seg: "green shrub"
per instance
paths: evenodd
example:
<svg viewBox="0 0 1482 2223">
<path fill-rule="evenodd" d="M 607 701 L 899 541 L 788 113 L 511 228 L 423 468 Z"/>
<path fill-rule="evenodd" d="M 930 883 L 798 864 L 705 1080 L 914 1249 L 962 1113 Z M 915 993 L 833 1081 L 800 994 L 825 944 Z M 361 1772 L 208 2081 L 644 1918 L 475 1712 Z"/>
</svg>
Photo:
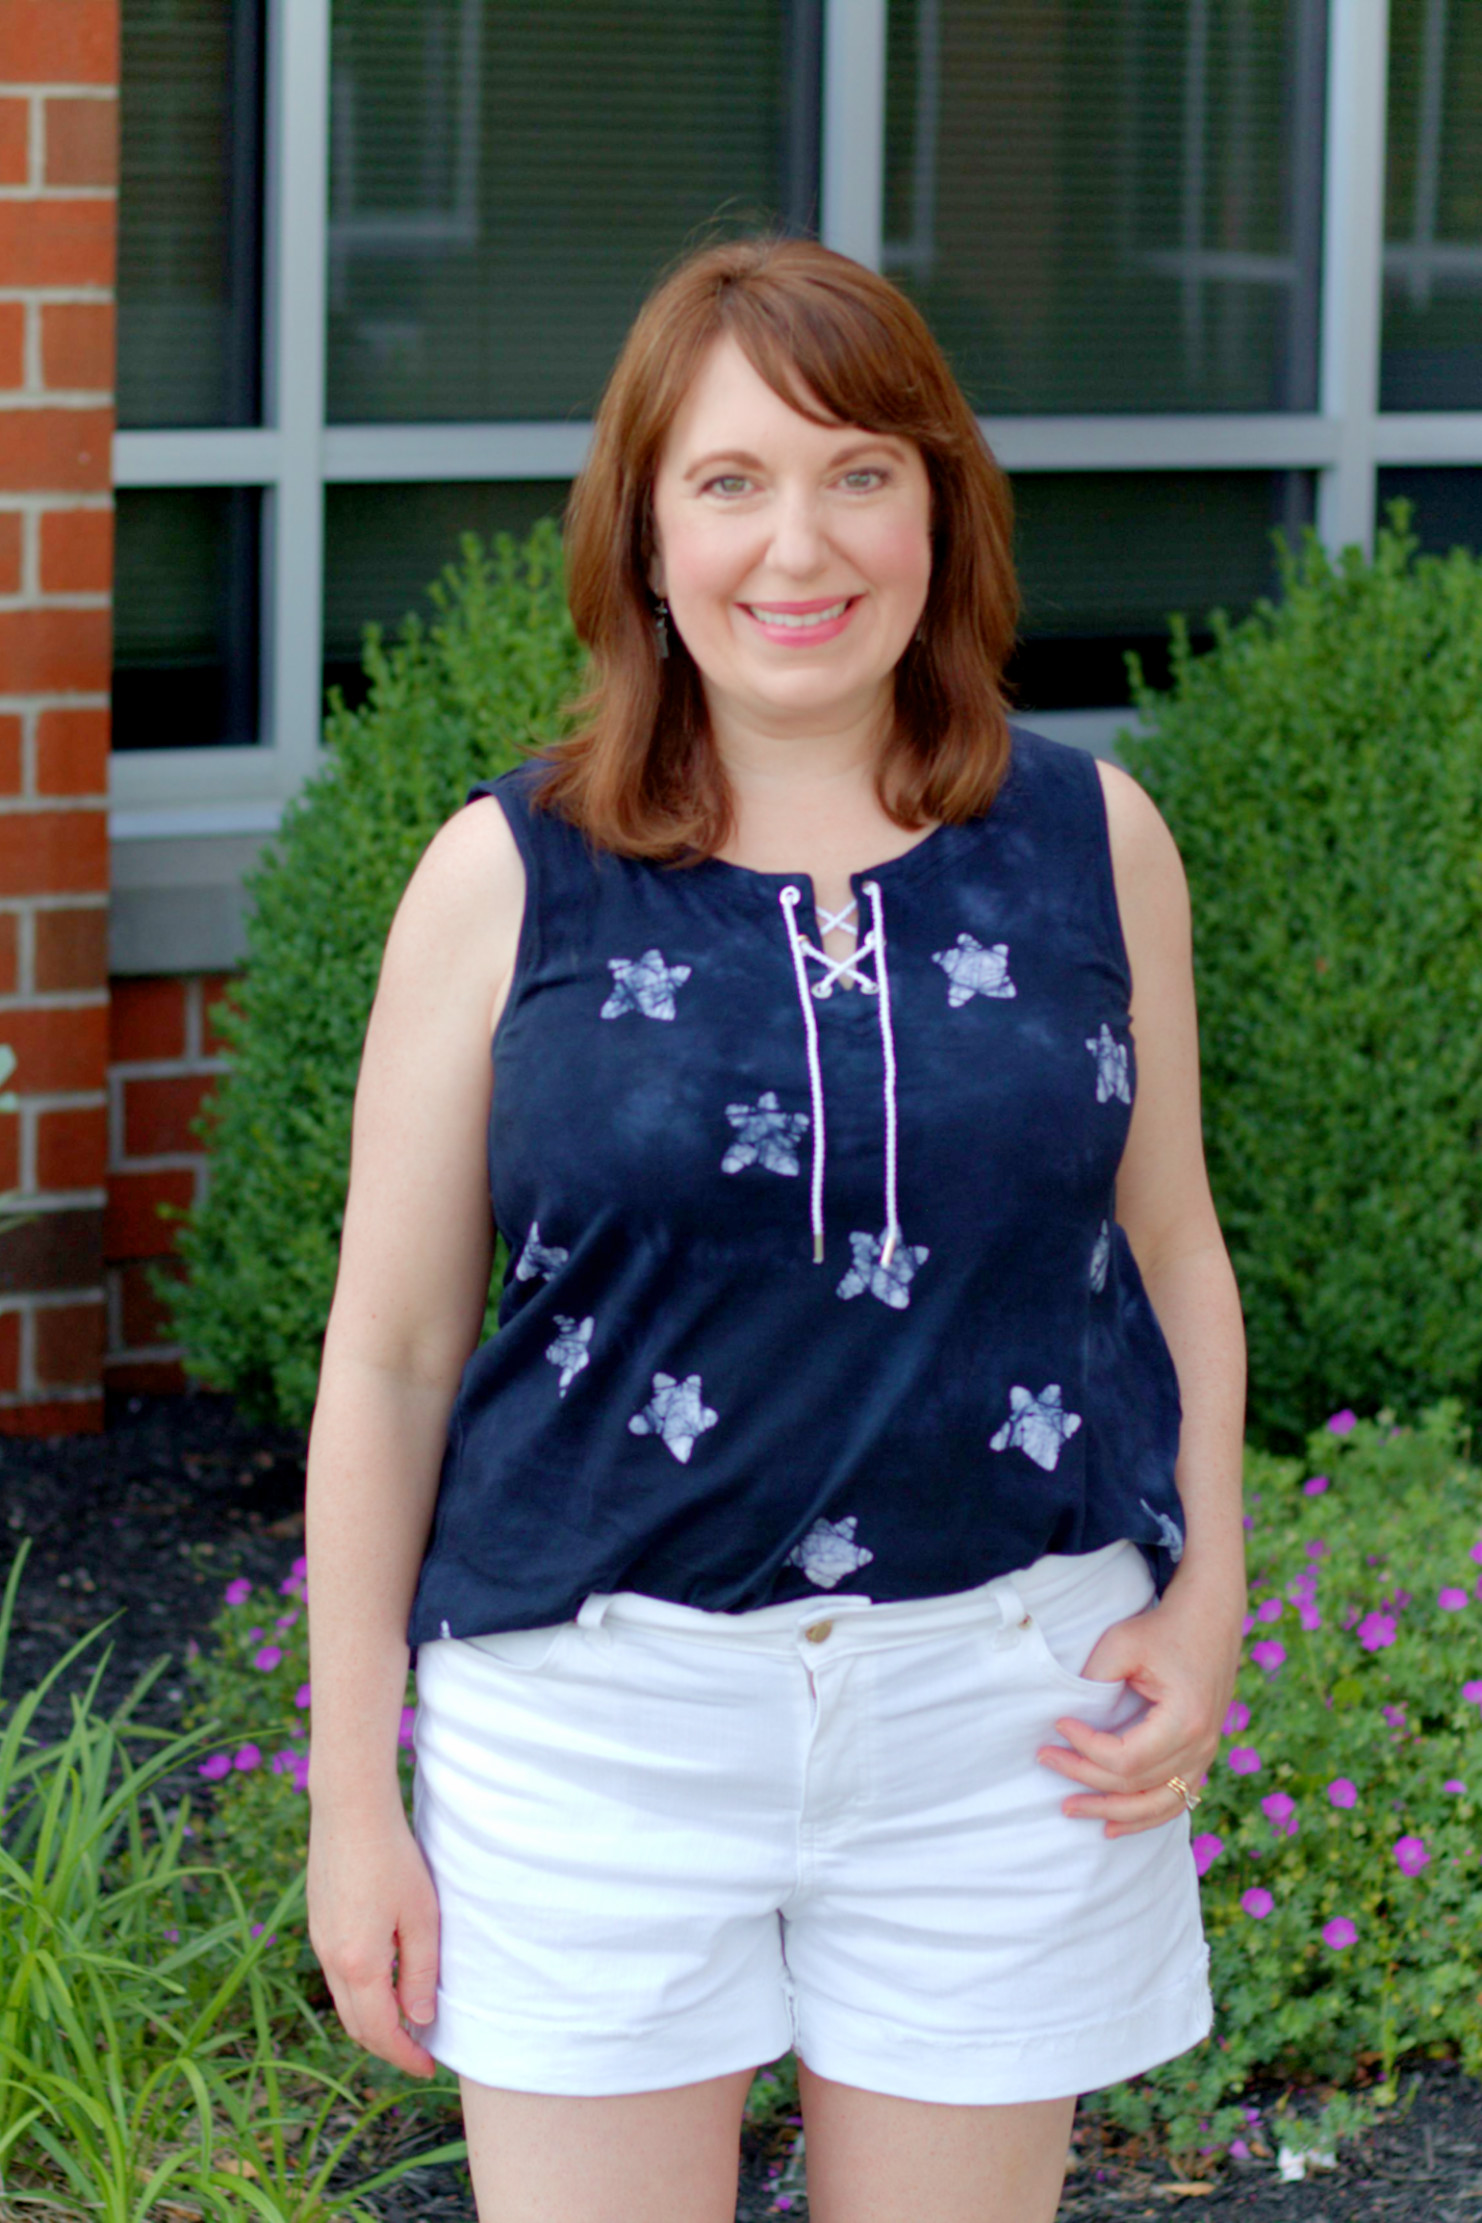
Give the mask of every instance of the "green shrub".
<svg viewBox="0 0 1482 2223">
<path fill-rule="evenodd" d="M 396 904 L 428 840 L 461 803 L 468 785 L 516 763 L 523 743 L 552 738 L 579 677 L 579 652 L 562 593 L 558 533 L 546 521 L 521 546 L 502 535 L 488 556 L 471 535 L 432 593 L 439 614 L 428 627 L 411 618 L 388 649 L 371 628 L 364 653 L 371 697 L 353 713 L 336 697 L 327 724 L 328 764 L 289 808 L 277 841 L 253 876 L 247 971 L 219 1016 L 231 1072 L 202 1123 L 212 1162 L 209 1196 L 180 1230 L 187 1280 L 163 1286 L 191 1371 L 256 1414 L 304 1424 L 312 1406 L 344 1212 L 352 1098 L 382 950 Z"/>
<path fill-rule="evenodd" d="M 1417 559 L 1406 505 L 1395 503 L 1371 565 L 1353 548 L 1334 563 L 1310 533 L 1298 558 L 1278 539 L 1284 595 L 1233 626 L 1216 612 L 1213 651 L 1191 658 L 1185 621 L 1174 619 L 1174 685 L 1166 696 L 1148 691 L 1134 657 L 1134 693 L 1148 732 L 1122 738 L 1123 758 L 1160 804 L 1184 856 L 1193 895 L 1208 1155 L 1213 1189 L 1244 1301 L 1252 1360 L 1251 1432 L 1274 1448 L 1293 1450 L 1339 1401 L 1412 1414 L 1443 1395 L 1482 1407 L 1482 699 L 1482 564 L 1467 551 Z"/>
<path fill-rule="evenodd" d="M 1375 2059 L 1391 2089 L 1395 2063 L 1404 2054 L 1455 2052 L 1472 2075 L 1482 2072 L 1482 1477 L 1461 1455 L 1459 1407 L 1439 1405 L 1413 1430 L 1341 1414 L 1309 1446 L 1311 1466 L 1252 1451 L 1246 1473 L 1253 1614 L 1227 1729 L 1194 1824 L 1216 2008 L 1214 2039 L 1102 2103 L 1130 2128 L 1156 2122 L 1177 2150 L 1230 2139 L 1244 2128 L 1235 2100 L 1256 2071 L 1296 2081 L 1348 2081 L 1362 2059 Z"/>
</svg>

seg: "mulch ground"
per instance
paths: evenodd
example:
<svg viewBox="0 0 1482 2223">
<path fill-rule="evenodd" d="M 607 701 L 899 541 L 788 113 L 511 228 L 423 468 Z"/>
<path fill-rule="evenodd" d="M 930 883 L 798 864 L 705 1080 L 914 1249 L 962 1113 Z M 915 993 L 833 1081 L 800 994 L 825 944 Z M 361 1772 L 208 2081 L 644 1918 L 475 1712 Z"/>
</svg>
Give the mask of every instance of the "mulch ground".
<svg viewBox="0 0 1482 2223">
<path fill-rule="evenodd" d="M 302 1547 L 303 1438 L 294 1432 L 248 1425 L 223 1398 L 199 1396 L 119 1402 L 102 1436 L 35 1442 L 0 1438 L 0 1581 L 22 1537 L 32 1538 L 5 1667 L 0 1704 L 35 1682 L 76 1638 L 117 1612 L 99 1698 L 105 1707 L 120 1701 L 142 1670 L 163 1656 L 171 1662 L 148 1696 L 140 1718 L 171 1727 L 186 1692 L 181 1663 L 188 1638 L 203 1639 L 227 1581 L 237 1574 L 275 1581 Z M 1066 2223 L 1115 2223 L 1176 2213 L 1239 2218 L 1241 2223 L 1482 2223 L 1482 2085 L 1443 2061 L 1405 2071 L 1400 2107 L 1342 2156 L 1336 2170 L 1282 2184 L 1271 2160 L 1227 2164 L 1209 2184 L 1182 2187 L 1165 2164 L 1095 2145 L 1090 2124 L 1082 2127 L 1060 2212 Z M 737 2223 L 783 2213 L 807 2223 L 806 2197 L 788 2190 L 786 2132 L 746 2137 Z M 474 2223 L 463 2170 L 424 2171 L 374 2203 L 388 2223 Z M 41 1734 L 59 1734 L 69 1722 L 65 1692 L 56 1690 L 41 1714 Z"/>
</svg>

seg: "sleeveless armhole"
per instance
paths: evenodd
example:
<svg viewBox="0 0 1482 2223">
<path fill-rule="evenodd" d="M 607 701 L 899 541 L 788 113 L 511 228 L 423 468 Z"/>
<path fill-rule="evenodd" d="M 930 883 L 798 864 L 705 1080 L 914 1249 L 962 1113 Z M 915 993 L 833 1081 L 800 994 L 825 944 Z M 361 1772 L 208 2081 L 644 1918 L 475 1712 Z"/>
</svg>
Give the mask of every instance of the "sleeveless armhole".
<svg viewBox="0 0 1482 2223">
<path fill-rule="evenodd" d="M 1086 759 L 1090 778 L 1094 788 L 1099 864 L 1097 875 L 1097 900 L 1111 949 L 1125 977 L 1129 1007 L 1133 989 L 1133 972 L 1122 924 L 1117 894 L 1106 793 L 1097 760 L 1086 753 Z"/>
<path fill-rule="evenodd" d="M 505 1000 L 490 1042 L 491 1056 L 496 1056 L 501 1035 L 531 973 L 540 961 L 541 888 L 538 847 L 533 837 L 528 804 L 520 774 L 528 769 L 524 766 L 495 780 L 475 784 L 467 794 L 464 807 L 477 800 L 492 797 L 500 808 L 520 854 L 525 876 L 522 916 L 515 959 Z"/>
</svg>

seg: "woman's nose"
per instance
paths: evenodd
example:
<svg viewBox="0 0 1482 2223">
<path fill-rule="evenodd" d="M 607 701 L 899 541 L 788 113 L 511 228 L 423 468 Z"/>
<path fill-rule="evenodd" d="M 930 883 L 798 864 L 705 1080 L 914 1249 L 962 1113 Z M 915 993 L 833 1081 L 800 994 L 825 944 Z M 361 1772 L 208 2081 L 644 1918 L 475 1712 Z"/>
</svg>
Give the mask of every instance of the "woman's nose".
<svg viewBox="0 0 1482 2223">
<path fill-rule="evenodd" d="M 796 576 L 807 576 L 817 571 L 826 558 L 825 540 L 816 504 L 805 495 L 782 498 L 775 514 L 771 558 L 778 568 Z"/>
</svg>

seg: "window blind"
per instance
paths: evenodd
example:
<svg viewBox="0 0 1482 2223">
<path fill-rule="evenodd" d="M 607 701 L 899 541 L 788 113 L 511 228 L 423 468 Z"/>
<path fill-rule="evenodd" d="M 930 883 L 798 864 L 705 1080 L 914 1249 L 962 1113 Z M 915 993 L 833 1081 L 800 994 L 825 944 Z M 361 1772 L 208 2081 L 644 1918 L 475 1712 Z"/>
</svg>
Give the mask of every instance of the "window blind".
<svg viewBox="0 0 1482 2223">
<path fill-rule="evenodd" d="M 1482 12 L 1472 0 L 1391 0 L 1384 273 L 1380 406 L 1386 410 L 1471 409 L 1482 406 Z"/>
</svg>

